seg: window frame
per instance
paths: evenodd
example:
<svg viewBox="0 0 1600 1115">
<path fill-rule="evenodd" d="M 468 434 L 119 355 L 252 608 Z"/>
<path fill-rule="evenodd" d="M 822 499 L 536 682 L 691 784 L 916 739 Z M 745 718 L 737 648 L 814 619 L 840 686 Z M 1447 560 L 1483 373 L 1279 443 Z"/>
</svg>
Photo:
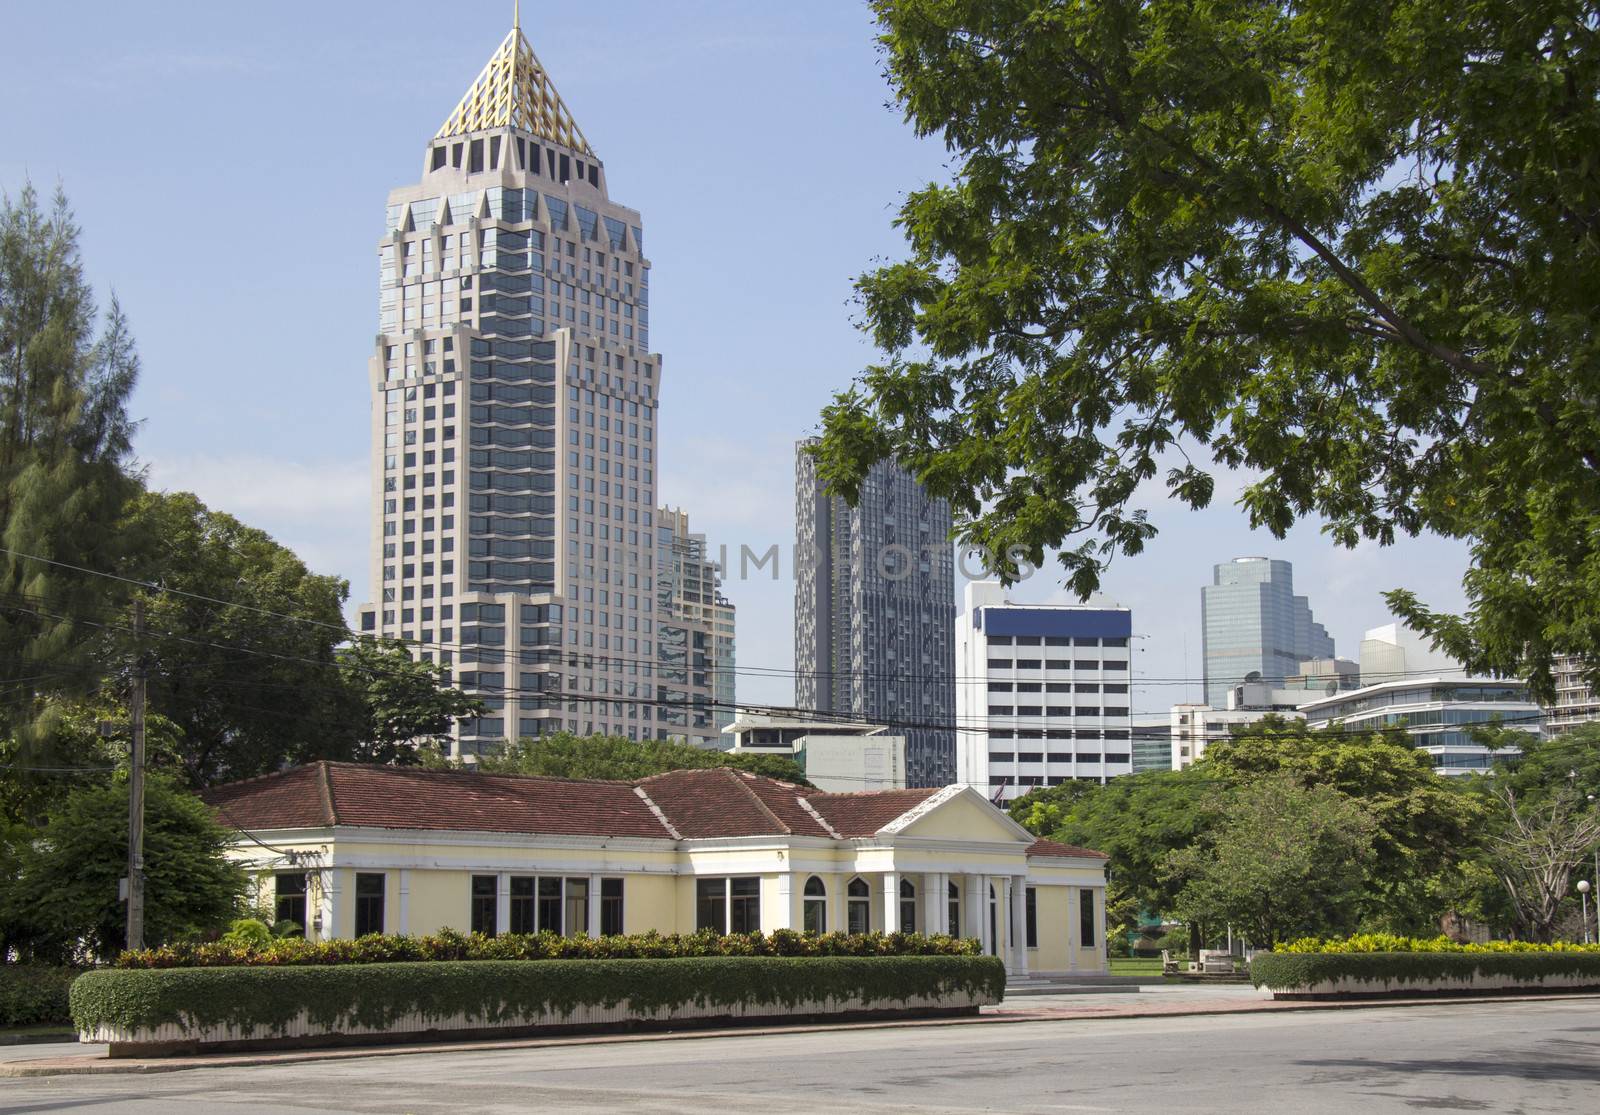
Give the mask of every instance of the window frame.
<svg viewBox="0 0 1600 1115">
<path fill-rule="evenodd" d="M 353 936 L 357 938 L 374 933 L 383 934 L 385 925 L 386 872 L 356 872 L 354 882 Z M 363 883 L 371 884 L 376 879 L 376 893 L 363 893 Z M 366 925 L 366 933 L 361 931 Z"/>
<path fill-rule="evenodd" d="M 499 876 L 494 874 L 474 874 L 470 877 L 469 892 L 469 926 L 472 933 L 492 937 L 496 935 L 498 923 L 498 900 Z"/>
<path fill-rule="evenodd" d="M 804 932 L 818 934 L 827 933 L 827 897 L 826 886 L 819 876 L 811 874 L 803 885 L 802 898 L 802 926 Z M 813 927 L 813 917 L 816 923 Z M 815 883 L 815 890 L 811 889 Z"/>
<path fill-rule="evenodd" d="M 852 935 L 858 935 L 870 932 L 872 924 L 871 911 L 871 885 L 859 875 L 852 878 L 846 886 L 846 932 Z M 856 928 L 859 915 L 861 928 Z"/>
<path fill-rule="evenodd" d="M 275 922 L 292 921 L 300 925 L 300 936 L 308 935 L 310 928 L 308 922 L 310 885 L 307 872 L 282 872 L 274 874 L 274 900 Z M 299 890 L 284 893 L 284 880 L 291 880 L 299 880 Z M 297 906 L 299 914 L 298 918 L 292 915 Z"/>
</svg>

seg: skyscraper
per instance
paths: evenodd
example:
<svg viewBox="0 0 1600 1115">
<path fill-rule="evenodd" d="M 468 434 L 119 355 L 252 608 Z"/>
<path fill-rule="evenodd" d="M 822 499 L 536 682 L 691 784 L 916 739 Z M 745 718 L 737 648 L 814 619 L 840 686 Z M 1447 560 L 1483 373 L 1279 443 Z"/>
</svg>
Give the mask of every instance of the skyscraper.
<svg viewBox="0 0 1600 1115">
<path fill-rule="evenodd" d="M 1306 597 L 1294 595 L 1291 563 L 1259 557 L 1242 557 L 1214 566 L 1213 583 L 1202 590 L 1205 701 L 1214 709 L 1227 709 L 1227 691 L 1246 681 L 1262 681 L 1273 687 L 1283 687 L 1286 678 L 1300 673 L 1299 664 L 1313 658 L 1334 658 L 1334 641 L 1313 617 Z"/>
<path fill-rule="evenodd" d="M 458 751 L 470 754 L 514 738 L 564 729 L 648 738 L 670 733 L 656 716 L 655 449 L 662 360 L 648 348 L 649 267 L 639 214 L 610 200 L 606 170 L 516 25 L 424 150 L 421 180 L 391 192 L 379 246 L 379 321 L 370 369 L 373 496 L 371 582 L 377 600 L 360 608 L 362 631 L 414 641 L 418 655 L 446 667 L 463 688 L 482 695 L 490 711 L 459 731 Z"/>
<path fill-rule="evenodd" d="M 657 723 L 665 722 L 670 734 L 709 747 L 722 747 L 721 729 L 732 723 L 735 698 L 734 607 L 721 591 L 721 568 L 708 557 L 705 534 L 690 532 L 687 512 L 664 507 L 657 512 L 656 638 L 658 651 Z"/>
<path fill-rule="evenodd" d="M 825 490 L 803 440 L 797 447 L 795 597 L 796 704 L 804 710 L 882 722 L 907 737 L 907 781 L 910 786 L 946 785 L 955 778 L 954 566 L 949 502 L 932 498 L 908 472 L 886 461 L 869 471 L 855 508 Z"/>
</svg>

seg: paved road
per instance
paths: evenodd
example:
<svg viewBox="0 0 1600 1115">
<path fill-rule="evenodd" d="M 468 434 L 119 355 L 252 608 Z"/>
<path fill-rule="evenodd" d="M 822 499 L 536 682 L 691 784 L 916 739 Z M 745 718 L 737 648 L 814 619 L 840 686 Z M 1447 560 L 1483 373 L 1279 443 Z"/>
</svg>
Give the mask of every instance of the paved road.
<svg viewBox="0 0 1600 1115">
<path fill-rule="evenodd" d="M 98 1111 L 152 1115 L 361 1112 L 523 1112 L 553 1108 L 574 1112 L 761 1113 L 800 1109 L 866 1112 L 1083 1112 L 1087 1111 L 1379 1113 L 1429 1111 L 1595 1112 L 1600 1109 L 1600 1004 L 1593 999 L 1159 1019 L 983 1024 L 809 1034 L 740 1036 L 531 1049 L 440 1053 L 146 1075 L 0 1080 L 0 1115 L 58 1111 Z"/>
</svg>

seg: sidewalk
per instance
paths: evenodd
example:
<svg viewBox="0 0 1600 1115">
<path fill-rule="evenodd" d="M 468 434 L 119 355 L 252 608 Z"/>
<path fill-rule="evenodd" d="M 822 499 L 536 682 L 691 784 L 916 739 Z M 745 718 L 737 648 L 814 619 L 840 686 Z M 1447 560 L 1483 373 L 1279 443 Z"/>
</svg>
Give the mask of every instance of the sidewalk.
<svg viewBox="0 0 1600 1115">
<path fill-rule="evenodd" d="M 0 1078 L 88 1074 L 138 1074 L 218 1067 L 238 1067 L 448 1052 L 545 1048 L 849 1030 L 991 1025 L 1030 1022 L 1154 1018 L 1287 1011 L 1373 1009 L 1477 1003 L 1511 1003 L 1574 999 L 1600 999 L 1600 995 L 1582 994 L 1324 1001 L 1275 1001 L 1251 988 L 1191 988 L 1154 985 L 1141 987 L 1140 994 L 1038 996 L 985 1008 L 978 1017 L 844 1023 L 833 1025 L 773 1025 L 543 1038 L 446 1042 L 164 1057 L 109 1059 L 103 1046 L 83 1046 L 81 1053 L 58 1052 L 51 1056 L 0 1061 Z"/>
</svg>

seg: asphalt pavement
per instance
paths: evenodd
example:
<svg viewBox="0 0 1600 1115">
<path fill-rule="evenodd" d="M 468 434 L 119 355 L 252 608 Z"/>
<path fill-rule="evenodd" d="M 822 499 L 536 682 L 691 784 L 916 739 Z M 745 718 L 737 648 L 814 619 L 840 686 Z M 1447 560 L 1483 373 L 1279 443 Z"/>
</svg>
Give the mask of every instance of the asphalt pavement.
<svg viewBox="0 0 1600 1115">
<path fill-rule="evenodd" d="M 1441 1111 L 1592 1112 L 1600 1109 L 1600 999 L 1581 999 L 1220 1015 L 974 1024 L 589 1043 L 518 1049 L 460 1050 L 143 1075 L 65 1076 L 0 1080 L 0 1115 L 92 1111 L 153 1115 L 357 1112 L 523 1112 L 553 1108 L 573 1112 L 736 1113 L 802 1109 L 861 1112 L 1063 1111 L 1379 1113 Z"/>
</svg>

